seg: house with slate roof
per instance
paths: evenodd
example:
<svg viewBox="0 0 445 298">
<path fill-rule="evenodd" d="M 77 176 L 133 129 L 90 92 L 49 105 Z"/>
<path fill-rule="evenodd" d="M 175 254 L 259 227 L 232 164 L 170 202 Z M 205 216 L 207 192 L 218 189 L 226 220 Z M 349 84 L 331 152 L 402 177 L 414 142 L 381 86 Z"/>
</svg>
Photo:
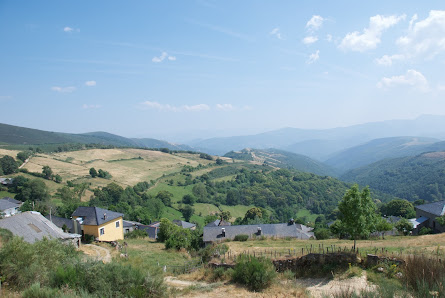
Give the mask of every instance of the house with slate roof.
<svg viewBox="0 0 445 298">
<path fill-rule="evenodd" d="M 299 224 L 295 224 L 292 220 L 288 223 L 272 224 L 237 225 L 225 226 L 205 226 L 203 232 L 203 240 L 206 245 L 213 242 L 220 242 L 226 240 L 226 239 L 233 240 L 236 235 L 247 235 L 251 238 L 264 236 L 266 237 L 285 238 L 289 237 L 298 239 L 307 240 L 315 237 L 312 228 Z"/>
<path fill-rule="evenodd" d="M 229 226 L 232 224 L 229 222 L 227 222 L 221 219 L 218 219 L 214 221 L 207 224 L 206 227 L 225 226 Z"/>
<path fill-rule="evenodd" d="M 23 202 L 15 200 L 15 199 L 9 197 L 5 197 L 1 199 L 0 200 L 0 215 L 3 217 L 7 217 L 11 216 L 20 212 L 19 209 Z"/>
<path fill-rule="evenodd" d="M 76 234 L 80 234 L 82 230 L 80 223 L 78 221 L 74 219 L 70 219 L 59 217 L 52 215 L 50 215 L 45 216 L 45 217 L 58 227 L 67 232 Z"/>
<path fill-rule="evenodd" d="M 53 239 L 58 239 L 62 242 L 72 244 L 79 248 L 81 235 L 77 234 L 64 233 L 62 230 L 39 213 L 35 211 L 29 211 L 27 212 L 23 212 L 7 218 L 0 219 L 0 228 L 6 229 L 12 232 L 12 234 L 23 238 L 25 242 L 33 243 L 44 238 Z"/>
<path fill-rule="evenodd" d="M 196 224 L 195 224 L 180 220 L 173 220 L 172 222 L 178 226 L 183 228 L 186 229 L 195 230 L 196 228 Z"/>
<path fill-rule="evenodd" d="M 425 227 L 430 228 L 435 232 L 439 232 L 440 233 L 445 232 L 445 227 L 436 222 L 435 218 L 445 214 L 445 200 L 426 204 L 423 205 L 415 206 L 416 216 L 416 221 L 418 221 L 417 229 L 420 230 L 421 227 Z"/>
<path fill-rule="evenodd" d="M 82 235 L 93 235 L 97 241 L 115 241 L 124 239 L 123 226 L 123 214 L 97 207 L 86 207 L 80 206 L 73 212 L 72 217 L 80 223 L 82 230 Z"/>
</svg>

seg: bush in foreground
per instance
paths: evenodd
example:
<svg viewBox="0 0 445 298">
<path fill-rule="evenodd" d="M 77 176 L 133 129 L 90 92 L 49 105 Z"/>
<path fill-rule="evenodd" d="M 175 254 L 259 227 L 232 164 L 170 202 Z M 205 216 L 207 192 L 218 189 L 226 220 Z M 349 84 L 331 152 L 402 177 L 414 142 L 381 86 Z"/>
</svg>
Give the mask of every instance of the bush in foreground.
<svg viewBox="0 0 445 298">
<path fill-rule="evenodd" d="M 260 257 L 260 258 L 245 256 L 240 256 L 237 260 L 232 277 L 232 280 L 237 283 L 242 284 L 247 286 L 249 290 L 254 291 L 261 291 L 265 289 L 271 285 L 273 281 L 276 277 L 276 273 L 275 268 L 270 260 Z"/>
<path fill-rule="evenodd" d="M 234 241 L 247 241 L 249 237 L 248 235 L 242 234 L 238 234 L 240 235 L 236 235 L 234 238 Z"/>
</svg>

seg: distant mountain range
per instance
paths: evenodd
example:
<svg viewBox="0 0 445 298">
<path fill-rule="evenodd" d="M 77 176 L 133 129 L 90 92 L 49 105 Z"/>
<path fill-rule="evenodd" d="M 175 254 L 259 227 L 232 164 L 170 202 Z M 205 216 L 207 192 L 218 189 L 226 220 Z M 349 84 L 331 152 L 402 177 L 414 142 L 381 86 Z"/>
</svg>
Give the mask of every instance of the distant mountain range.
<svg viewBox="0 0 445 298">
<path fill-rule="evenodd" d="M 0 143 L 11 144 L 24 144 L 28 145 L 47 144 L 61 144 L 70 143 L 93 144 L 91 143 L 127 147 L 158 148 L 168 148 L 171 150 L 195 150 L 188 145 L 176 144 L 160 140 L 147 138 L 139 139 L 132 139 L 104 132 L 94 132 L 79 134 L 74 134 L 55 132 L 51 132 L 40 130 L 9 125 L 7 124 L 0 124 Z"/>
<path fill-rule="evenodd" d="M 260 149 L 275 148 L 309 156 L 309 157 L 323 161 L 328 159 L 337 153 L 348 148 L 366 143 L 374 139 L 405 136 L 414 136 L 432 138 L 443 140 L 445 139 L 445 116 L 424 115 L 412 120 L 394 120 L 369 123 L 345 127 L 321 130 L 289 128 L 285 128 L 281 129 L 254 135 L 219 138 L 214 138 L 189 142 L 188 145 L 202 150 L 208 153 L 220 155 L 230 151 L 237 151 L 247 148 L 255 148 Z"/>
<path fill-rule="evenodd" d="M 226 157 L 230 157 L 235 159 L 255 161 L 268 164 L 268 165 L 280 168 L 289 168 L 299 170 L 299 171 L 312 173 L 323 176 L 338 176 L 338 172 L 331 167 L 321 162 L 315 160 L 303 155 L 276 149 L 244 149 L 240 151 L 232 151 L 224 155 Z"/>
</svg>

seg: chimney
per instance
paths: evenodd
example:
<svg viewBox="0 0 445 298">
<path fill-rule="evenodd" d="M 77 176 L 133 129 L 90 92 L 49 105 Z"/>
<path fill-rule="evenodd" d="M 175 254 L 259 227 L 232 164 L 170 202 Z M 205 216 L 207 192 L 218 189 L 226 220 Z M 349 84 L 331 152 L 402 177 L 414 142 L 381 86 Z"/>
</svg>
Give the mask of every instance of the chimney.
<svg viewBox="0 0 445 298">
<path fill-rule="evenodd" d="M 292 217 L 289 221 L 289 225 L 293 225 L 294 224 L 294 220 Z"/>
<path fill-rule="evenodd" d="M 257 230 L 257 234 L 260 235 L 261 235 L 262 231 L 261 227 L 258 227 Z"/>
<path fill-rule="evenodd" d="M 105 221 L 106 219 L 106 213 L 104 213 L 103 218 Z"/>
<path fill-rule="evenodd" d="M 78 227 L 78 221 L 76 219 L 72 219 L 73 223 L 74 231 L 73 230 L 74 234 L 79 234 Z"/>
<path fill-rule="evenodd" d="M 225 237 L 226 232 L 225 234 L 225 228 L 222 228 L 221 231 L 222 237 Z"/>
</svg>

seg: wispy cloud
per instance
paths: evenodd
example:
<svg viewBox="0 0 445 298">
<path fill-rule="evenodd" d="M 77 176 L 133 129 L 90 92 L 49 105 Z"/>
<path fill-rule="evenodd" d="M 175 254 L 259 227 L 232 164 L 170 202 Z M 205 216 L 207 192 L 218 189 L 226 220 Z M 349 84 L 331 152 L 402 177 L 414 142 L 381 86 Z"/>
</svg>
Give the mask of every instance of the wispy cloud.
<svg viewBox="0 0 445 298">
<path fill-rule="evenodd" d="M 426 92 L 430 91 L 429 84 L 427 80 L 422 73 L 415 70 L 407 70 L 406 74 L 398 76 L 386 77 L 382 78 L 380 82 L 376 83 L 378 88 L 390 88 L 404 86 L 410 86 L 417 91 Z"/>
<path fill-rule="evenodd" d="M 72 86 L 66 87 L 55 86 L 51 87 L 51 90 L 61 93 L 71 93 L 75 91 L 76 89 L 77 88 Z"/>
<path fill-rule="evenodd" d="M 82 107 L 82 109 L 98 109 L 102 107 L 103 106 L 96 104 L 97 105 L 93 105 L 83 104 Z"/>
<path fill-rule="evenodd" d="M 9 95 L 0 95 L 0 101 L 4 101 L 12 99 L 13 97 Z"/>
<path fill-rule="evenodd" d="M 390 55 L 385 55 L 380 58 L 375 59 L 375 62 L 379 65 L 386 66 L 390 66 L 392 65 L 394 61 L 403 59 L 406 57 L 403 55 L 394 55 L 388 56 Z"/>
<path fill-rule="evenodd" d="M 318 41 L 318 37 L 314 36 L 309 36 L 305 37 L 302 41 L 303 43 L 307 45 L 310 44 L 314 43 Z"/>
<path fill-rule="evenodd" d="M 318 15 L 313 15 L 311 19 L 307 22 L 306 27 L 309 31 L 313 32 L 318 30 L 322 27 L 323 23 L 325 20 L 324 18 Z"/>
<path fill-rule="evenodd" d="M 279 39 L 282 40 L 284 39 L 282 35 L 281 34 L 280 30 L 277 26 L 277 28 L 274 28 L 270 33 L 270 35 L 274 36 Z"/>
<path fill-rule="evenodd" d="M 370 18 L 370 20 L 368 28 L 365 28 L 362 33 L 356 31 L 348 33 L 343 39 L 338 47 L 345 51 L 354 51 L 363 52 L 368 50 L 375 49 L 381 41 L 381 37 L 384 31 L 395 25 L 406 18 L 406 15 L 395 15 L 387 16 L 377 15 Z"/>
<path fill-rule="evenodd" d="M 178 106 L 167 104 L 162 104 L 157 102 L 151 101 L 146 101 L 141 103 L 141 106 L 146 109 L 153 109 L 163 111 L 179 112 L 183 111 L 190 112 L 194 112 L 205 111 L 210 110 L 210 108 L 207 104 L 187 105 Z"/>
<path fill-rule="evenodd" d="M 159 63 L 165 60 L 166 59 L 168 59 L 170 61 L 175 61 L 176 59 L 176 57 L 175 56 L 171 56 L 166 52 L 162 52 L 162 54 L 158 57 L 154 57 L 152 58 L 152 62 Z"/>
<path fill-rule="evenodd" d="M 187 22 L 195 25 L 209 29 L 213 31 L 218 32 L 223 34 L 250 42 L 255 40 L 253 38 L 245 34 L 239 33 L 229 29 L 215 25 L 201 22 L 191 19 L 186 19 Z"/>
<path fill-rule="evenodd" d="M 216 106 L 217 110 L 226 111 L 231 111 L 235 109 L 235 107 L 231 104 L 216 104 Z"/>
<path fill-rule="evenodd" d="M 63 28 L 63 31 L 66 32 L 70 33 L 75 32 L 80 32 L 80 29 L 77 29 L 67 26 Z"/>
<path fill-rule="evenodd" d="M 320 51 L 318 50 L 314 53 L 310 54 L 308 61 L 307 59 L 307 64 L 311 64 L 315 62 L 319 59 L 319 55 Z"/>
<path fill-rule="evenodd" d="M 96 81 L 92 80 L 93 81 L 87 81 L 86 80 L 85 85 L 90 87 L 95 86 L 96 86 Z"/>
</svg>

